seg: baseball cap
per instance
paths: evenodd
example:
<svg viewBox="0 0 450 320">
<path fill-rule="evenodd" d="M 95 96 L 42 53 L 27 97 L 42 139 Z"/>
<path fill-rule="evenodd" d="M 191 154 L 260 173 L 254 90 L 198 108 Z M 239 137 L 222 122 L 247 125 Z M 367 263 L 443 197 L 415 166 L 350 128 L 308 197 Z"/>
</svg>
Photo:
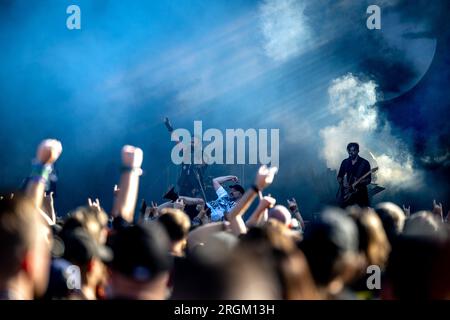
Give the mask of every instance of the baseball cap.
<svg viewBox="0 0 450 320">
<path fill-rule="evenodd" d="M 157 221 L 146 223 L 147 224 L 129 226 L 120 230 L 111 238 L 111 248 L 114 254 L 114 257 L 110 265 L 112 269 L 124 275 L 137 281 L 149 281 L 162 272 L 170 270 L 173 262 L 169 252 L 169 239 L 167 233 Z"/>
<path fill-rule="evenodd" d="M 100 244 L 81 227 L 78 227 L 68 232 L 61 236 L 64 243 L 64 259 L 65 259 L 75 264 L 83 265 L 90 261 L 94 256 L 104 262 L 110 262 L 113 256 L 112 251 L 106 246 Z"/>
<path fill-rule="evenodd" d="M 242 186 L 238 184 L 233 184 L 235 185 L 230 185 L 229 188 L 232 188 L 238 191 L 243 194 L 245 193 L 245 189 Z"/>
</svg>

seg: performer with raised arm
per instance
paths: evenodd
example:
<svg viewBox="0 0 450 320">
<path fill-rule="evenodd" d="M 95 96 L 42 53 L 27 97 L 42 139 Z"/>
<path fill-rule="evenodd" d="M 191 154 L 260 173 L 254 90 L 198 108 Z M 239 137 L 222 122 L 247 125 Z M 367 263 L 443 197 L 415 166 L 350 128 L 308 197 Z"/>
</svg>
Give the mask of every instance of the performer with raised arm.
<svg viewBox="0 0 450 320">
<path fill-rule="evenodd" d="M 194 163 L 193 159 L 191 159 L 190 163 L 182 163 L 181 170 L 177 183 L 178 189 L 178 194 L 180 195 L 197 198 L 200 197 L 206 201 L 204 178 L 206 171 L 207 167 L 207 163 L 197 164 Z M 169 133 L 173 133 L 174 129 L 167 116 L 164 120 L 164 123 Z M 201 143 L 196 137 L 192 137 L 191 144 L 191 154 L 193 158 L 194 152 L 194 145 Z M 175 142 L 180 144 L 180 141 Z"/>
</svg>

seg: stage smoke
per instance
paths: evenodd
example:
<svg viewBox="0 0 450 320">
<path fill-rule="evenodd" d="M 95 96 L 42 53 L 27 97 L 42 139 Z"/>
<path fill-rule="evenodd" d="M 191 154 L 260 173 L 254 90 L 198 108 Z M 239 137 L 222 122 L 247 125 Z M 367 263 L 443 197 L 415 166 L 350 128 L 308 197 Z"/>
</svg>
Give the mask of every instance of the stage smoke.
<svg viewBox="0 0 450 320">
<path fill-rule="evenodd" d="M 333 80 L 328 90 L 329 100 L 328 108 L 331 113 L 339 117 L 340 121 L 335 125 L 327 126 L 319 132 L 323 142 L 322 156 L 326 161 L 328 168 L 338 170 L 342 160 L 347 157 L 346 146 L 349 142 L 358 142 L 360 146 L 360 155 L 371 162 L 372 167 L 378 166 L 379 170 L 376 176 L 376 182 L 392 189 L 411 189 L 418 188 L 422 182 L 422 173 L 414 168 L 413 158 L 401 141 L 391 134 L 390 125 L 386 120 L 380 118 L 377 106 L 377 84 L 373 81 L 364 82 L 351 74 Z"/>
<path fill-rule="evenodd" d="M 303 12 L 305 7 L 304 2 L 297 0 L 266 0 L 261 4 L 259 9 L 260 13 L 260 24 L 265 41 L 264 46 L 265 51 L 268 56 L 276 61 L 285 61 L 290 58 L 298 55 L 302 53 L 307 49 L 311 39 L 311 31 L 306 22 L 305 16 Z"/>
</svg>

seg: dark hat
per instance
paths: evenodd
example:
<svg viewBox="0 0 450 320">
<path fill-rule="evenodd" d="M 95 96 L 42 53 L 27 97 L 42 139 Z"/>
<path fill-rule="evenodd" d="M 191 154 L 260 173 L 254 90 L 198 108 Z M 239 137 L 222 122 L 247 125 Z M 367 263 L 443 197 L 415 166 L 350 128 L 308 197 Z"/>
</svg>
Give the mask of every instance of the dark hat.
<svg viewBox="0 0 450 320">
<path fill-rule="evenodd" d="M 356 253 L 359 245 L 358 232 L 355 222 L 342 210 L 338 208 L 332 208 L 324 211 L 319 218 L 306 228 L 303 239 L 298 245 L 305 255 L 310 266 L 311 272 L 317 284 L 325 285 L 337 275 L 335 265 L 345 253 Z"/>
<path fill-rule="evenodd" d="M 246 193 L 245 192 L 245 190 L 241 185 L 237 184 L 233 184 L 235 185 L 230 185 L 229 188 L 232 188 L 238 191 L 242 194 Z"/>
<path fill-rule="evenodd" d="M 97 243 L 95 239 L 91 236 L 83 228 L 79 227 L 65 233 L 62 237 L 64 244 L 64 259 L 78 265 L 84 265 L 89 262 L 92 258 L 96 257 L 104 262 L 110 262 L 112 259 L 112 251 L 106 246 Z"/>
<path fill-rule="evenodd" d="M 329 248 L 335 248 L 336 253 L 357 252 L 359 244 L 358 231 L 355 223 L 342 209 L 335 208 L 325 210 L 320 216 L 319 219 L 307 228 L 304 237 L 303 241 L 305 244 L 310 243 L 316 246 L 324 245 Z"/>
<path fill-rule="evenodd" d="M 111 240 L 111 247 L 114 254 L 114 258 L 111 264 L 111 268 L 116 271 L 137 281 L 149 281 L 157 275 L 162 272 L 170 270 L 172 266 L 172 258 L 169 252 L 169 239 L 167 233 L 157 221 L 140 225 L 134 225 L 121 229 Z"/>
</svg>

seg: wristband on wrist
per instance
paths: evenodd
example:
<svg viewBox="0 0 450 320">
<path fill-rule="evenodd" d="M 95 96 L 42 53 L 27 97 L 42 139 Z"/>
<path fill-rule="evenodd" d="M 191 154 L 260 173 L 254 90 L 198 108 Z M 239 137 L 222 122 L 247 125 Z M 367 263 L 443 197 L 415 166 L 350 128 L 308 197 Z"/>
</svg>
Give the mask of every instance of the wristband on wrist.
<svg viewBox="0 0 450 320">
<path fill-rule="evenodd" d="M 260 191 L 260 189 L 254 184 L 250 187 L 257 193 L 261 192 Z"/>
<path fill-rule="evenodd" d="M 39 162 L 35 160 L 32 164 L 32 170 L 29 179 L 32 181 L 38 182 L 47 183 L 50 175 L 53 170 L 53 166 L 48 164 L 46 165 Z"/>
<path fill-rule="evenodd" d="M 123 166 L 121 169 L 121 172 L 124 173 L 134 173 L 140 176 L 143 174 L 143 170 L 139 167 L 127 167 Z"/>
</svg>

